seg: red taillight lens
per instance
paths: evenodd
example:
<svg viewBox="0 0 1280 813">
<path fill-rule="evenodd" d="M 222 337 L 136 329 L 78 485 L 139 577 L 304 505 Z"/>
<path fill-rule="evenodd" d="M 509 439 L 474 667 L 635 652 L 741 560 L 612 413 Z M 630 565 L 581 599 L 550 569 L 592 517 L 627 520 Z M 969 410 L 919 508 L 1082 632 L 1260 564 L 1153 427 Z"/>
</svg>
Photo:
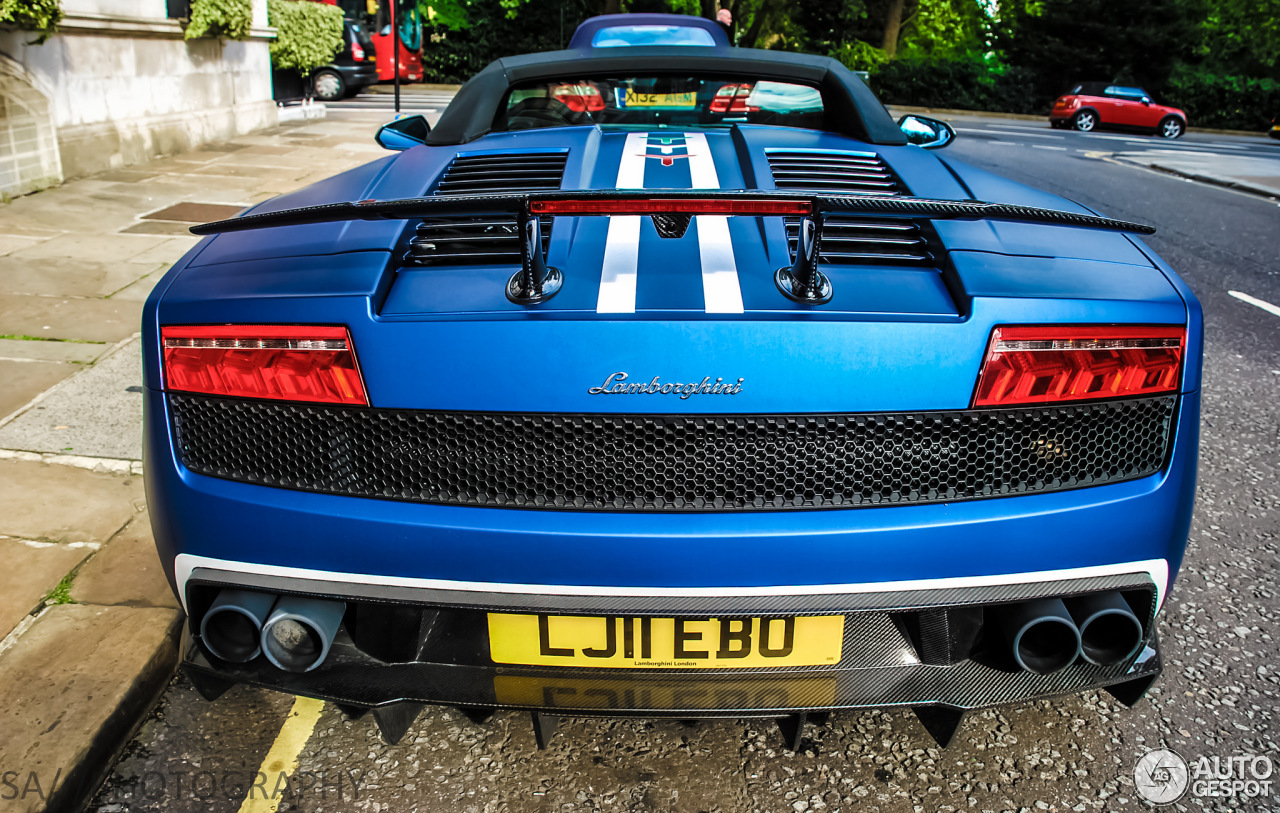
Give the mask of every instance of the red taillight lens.
<svg viewBox="0 0 1280 813">
<path fill-rule="evenodd" d="M 707 199 L 645 199 L 639 200 L 619 199 L 573 199 L 530 201 L 529 209 L 532 214 L 571 215 L 637 215 L 686 213 L 691 214 L 750 215 L 758 216 L 775 215 L 804 215 L 813 213 L 812 202 L 805 200 L 711 198 Z"/>
<path fill-rule="evenodd" d="M 1059 326 L 1051 327 L 997 327 L 993 332 L 973 402 L 975 407 L 1062 402 L 1147 395 L 1176 391 L 1179 384 L 1185 332 L 1183 327 L 1099 326 Z"/>
<path fill-rule="evenodd" d="M 345 327 L 257 325 L 226 325 L 218 326 L 169 326 L 161 328 L 166 389 L 233 397 L 364 405 L 368 404 L 348 331 Z"/>
<path fill-rule="evenodd" d="M 365 58 L 365 52 L 361 44 L 357 41 L 353 41 L 351 47 L 351 52 L 353 61 L 363 61 Z"/>
</svg>

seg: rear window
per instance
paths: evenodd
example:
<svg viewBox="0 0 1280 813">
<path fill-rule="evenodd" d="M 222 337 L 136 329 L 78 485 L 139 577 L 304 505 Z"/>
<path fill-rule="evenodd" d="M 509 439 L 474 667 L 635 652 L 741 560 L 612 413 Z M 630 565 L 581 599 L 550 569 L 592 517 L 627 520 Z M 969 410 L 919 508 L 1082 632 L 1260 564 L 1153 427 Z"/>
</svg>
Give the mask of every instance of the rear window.
<svg viewBox="0 0 1280 813">
<path fill-rule="evenodd" d="M 821 129 L 825 121 L 822 95 L 815 87 L 741 77 L 642 76 L 621 78 L 583 78 L 523 85 L 512 88 L 495 130 L 520 130 L 551 127 L 590 125 L 679 126 L 751 123 Z"/>
<path fill-rule="evenodd" d="M 596 32 L 591 41 L 591 46 L 599 48 L 608 47 L 656 45 L 699 46 L 714 46 L 715 42 L 710 32 L 704 29 L 690 26 L 629 25 L 603 28 Z"/>
</svg>

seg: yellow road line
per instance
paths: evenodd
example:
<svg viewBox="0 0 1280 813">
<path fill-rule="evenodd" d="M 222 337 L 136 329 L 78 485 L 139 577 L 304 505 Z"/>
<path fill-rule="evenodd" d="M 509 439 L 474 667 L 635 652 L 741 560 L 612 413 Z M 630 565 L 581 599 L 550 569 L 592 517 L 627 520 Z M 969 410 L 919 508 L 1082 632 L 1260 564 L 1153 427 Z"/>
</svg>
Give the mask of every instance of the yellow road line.
<svg viewBox="0 0 1280 813">
<path fill-rule="evenodd" d="M 246 797 L 239 809 L 239 813 L 276 813 L 281 801 L 286 777 L 290 776 L 297 770 L 299 754 L 308 741 L 318 722 L 324 706 L 324 701 L 301 697 L 297 697 L 288 717 L 260 766 L 256 784 L 248 790 Z"/>
</svg>

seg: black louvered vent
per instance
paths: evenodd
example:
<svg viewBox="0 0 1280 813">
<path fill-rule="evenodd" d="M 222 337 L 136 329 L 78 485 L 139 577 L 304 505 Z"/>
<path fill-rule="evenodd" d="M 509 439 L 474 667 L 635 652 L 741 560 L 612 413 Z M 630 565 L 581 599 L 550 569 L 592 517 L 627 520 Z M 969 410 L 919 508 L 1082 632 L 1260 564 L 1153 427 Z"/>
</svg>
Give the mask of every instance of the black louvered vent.
<svg viewBox="0 0 1280 813">
<path fill-rule="evenodd" d="M 404 261 L 410 265 L 515 264 L 520 262 L 517 222 L 512 215 L 495 215 L 483 217 L 430 218 L 418 223 Z M 457 157 L 443 174 L 434 192 L 438 195 L 453 195 L 556 190 L 560 188 L 567 157 L 565 152 L 532 154 L 526 153 L 479 155 L 464 155 Z M 542 233 L 544 252 L 549 240 L 552 223 L 548 220 L 543 223 Z"/>
<path fill-rule="evenodd" d="M 766 153 L 777 189 L 882 197 L 898 196 L 907 192 L 881 158 L 869 153 L 828 151 L 816 152 L 771 150 Z M 830 216 L 824 222 L 821 250 L 822 261 L 835 264 L 874 263 L 926 264 L 932 260 L 927 241 L 918 223 L 904 220 Z M 789 249 L 794 257 L 800 218 L 786 218 L 786 226 Z"/>
<path fill-rule="evenodd" d="M 827 151 L 817 152 L 804 152 L 780 150 L 769 150 L 766 154 L 777 189 L 813 191 L 886 197 L 899 195 L 902 191 L 899 184 L 885 163 L 876 155 L 868 153 Z"/>
</svg>

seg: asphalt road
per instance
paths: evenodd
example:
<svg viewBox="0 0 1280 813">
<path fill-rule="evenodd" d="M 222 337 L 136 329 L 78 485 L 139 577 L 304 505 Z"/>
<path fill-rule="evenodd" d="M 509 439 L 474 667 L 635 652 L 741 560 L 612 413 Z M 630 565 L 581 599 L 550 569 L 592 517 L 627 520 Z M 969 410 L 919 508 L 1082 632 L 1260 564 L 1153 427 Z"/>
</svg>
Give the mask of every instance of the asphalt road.
<svg viewBox="0 0 1280 813">
<path fill-rule="evenodd" d="M 1207 322 L 1200 491 L 1188 555 L 1160 622 L 1166 670 L 1146 700 L 1130 711 L 1105 694 L 1094 693 L 973 715 L 946 751 L 937 749 L 908 710 L 843 713 L 808 729 L 800 752 L 784 752 L 777 731 L 766 721 L 675 722 L 569 720 L 545 752 L 536 750 L 527 713 L 501 712 L 481 726 L 450 710 L 426 710 L 399 746 L 384 746 L 371 719 L 349 720 L 328 704 L 311 727 L 303 714 L 282 731 L 293 698 L 245 688 L 234 689 L 213 705 L 201 701 L 185 678 L 177 677 L 88 810 L 231 811 L 242 809 L 244 775 L 264 771 L 271 787 L 301 740 L 296 775 L 279 809 L 401 811 L 775 811 L 1148 810 L 1134 792 L 1133 771 L 1137 759 L 1152 748 L 1170 747 L 1188 759 L 1266 755 L 1280 762 L 1275 724 L 1280 677 L 1278 553 L 1280 546 L 1280 317 L 1228 294 L 1233 291 L 1280 304 L 1280 210 L 1277 203 L 1115 162 L 1113 153 L 1129 150 L 1261 151 L 1280 159 L 1280 146 L 1263 140 L 1193 134 L 1172 144 L 1149 138 L 1058 132 L 1036 123 L 957 119 L 961 137 L 946 154 L 1072 198 L 1111 216 L 1155 224 L 1151 245 L 1185 277 L 1203 302 Z M 1280 791 L 1261 798 L 1185 798 L 1170 809 L 1205 810 L 1280 809 Z"/>
</svg>

